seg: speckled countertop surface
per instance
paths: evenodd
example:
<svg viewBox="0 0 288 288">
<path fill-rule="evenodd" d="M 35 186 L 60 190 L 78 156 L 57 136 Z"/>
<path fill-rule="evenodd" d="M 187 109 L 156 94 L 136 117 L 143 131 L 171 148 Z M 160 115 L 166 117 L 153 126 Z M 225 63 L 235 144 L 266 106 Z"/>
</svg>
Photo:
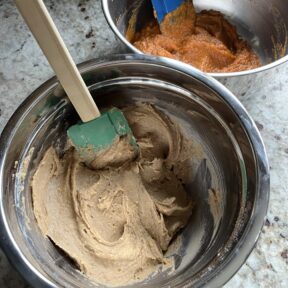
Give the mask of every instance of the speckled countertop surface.
<svg viewBox="0 0 288 288">
<path fill-rule="evenodd" d="M 288 287 L 288 129 L 288 63 L 257 76 L 236 78 L 222 81 L 237 95 L 256 122 L 265 143 L 270 163 L 271 173 L 271 195 L 268 215 L 258 244 L 247 261 L 236 275 L 226 284 L 224 288 L 251 287 Z M 53 75 L 52 71 L 33 38 L 15 8 L 11 0 L 0 0 L 0 132 L 19 104 L 38 86 Z M 99 0 L 65 0 L 57 1 L 47 0 L 46 3 L 73 57 L 77 63 L 93 58 L 124 51 L 120 44 L 109 29 L 103 16 Z M 15 288 L 29 287 L 8 262 L 2 251 L 0 249 L 0 287 Z"/>
</svg>

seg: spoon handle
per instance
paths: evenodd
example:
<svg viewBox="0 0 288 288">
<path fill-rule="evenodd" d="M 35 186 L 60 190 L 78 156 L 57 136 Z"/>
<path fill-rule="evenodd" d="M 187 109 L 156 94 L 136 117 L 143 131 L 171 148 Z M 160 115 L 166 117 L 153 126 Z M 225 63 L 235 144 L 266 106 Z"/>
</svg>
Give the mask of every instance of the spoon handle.
<svg viewBox="0 0 288 288">
<path fill-rule="evenodd" d="M 86 122 L 94 119 L 100 116 L 100 113 L 92 97 L 79 72 L 71 56 L 52 19 L 42 0 L 15 0 L 16 5 L 39 45 L 53 69 L 65 91 L 80 117 L 83 122 Z"/>
</svg>

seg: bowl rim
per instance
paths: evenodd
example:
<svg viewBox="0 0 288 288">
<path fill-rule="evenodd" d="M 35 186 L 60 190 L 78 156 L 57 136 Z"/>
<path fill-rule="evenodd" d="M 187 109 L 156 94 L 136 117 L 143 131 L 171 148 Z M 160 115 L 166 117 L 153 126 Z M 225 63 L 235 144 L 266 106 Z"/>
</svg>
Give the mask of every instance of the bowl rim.
<svg viewBox="0 0 288 288">
<path fill-rule="evenodd" d="M 97 59 L 93 59 L 82 63 L 78 65 L 80 72 L 84 73 L 94 69 L 115 63 L 129 63 L 129 61 L 135 61 L 139 63 L 155 64 L 163 67 L 175 69 L 187 75 L 195 78 L 215 91 L 228 105 L 239 119 L 251 143 L 255 158 L 257 173 L 256 197 L 252 214 L 245 228 L 241 237 L 235 246 L 231 251 L 231 257 L 227 257 L 226 261 L 221 263 L 221 271 L 205 282 L 211 287 L 221 287 L 240 269 L 252 251 L 259 237 L 268 208 L 269 201 L 270 187 L 269 165 L 264 145 L 259 132 L 254 122 L 238 99 L 223 85 L 215 79 L 195 68 L 187 64 L 183 64 L 175 60 L 161 57 L 132 54 L 123 54 Z M 4 174 L 6 155 L 13 136 L 13 131 L 17 130 L 17 125 L 21 120 L 27 110 L 41 99 L 46 96 L 46 92 L 55 87 L 58 83 L 56 77 L 54 76 L 40 86 L 26 98 L 13 114 L 6 125 L 0 137 L 0 232 L 1 246 L 9 260 L 28 282 L 36 287 L 56 287 L 55 284 L 45 277 L 43 273 L 33 266 L 21 251 L 17 243 L 12 234 L 5 214 L 4 199 L 3 195 L 5 188 L 2 181 Z"/>
<path fill-rule="evenodd" d="M 278 66 L 288 61 L 288 54 L 276 60 L 271 63 L 253 69 L 236 72 L 223 72 L 219 73 L 203 72 L 204 73 L 215 78 L 229 78 L 250 75 L 266 71 L 270 69 Z M 102 5 L 102 9 L 107 22 L 114 33 L 121 41 L 130 51 L 131 52 L 138 54 L 145 55 L 145 53 L 144 53 L 138 49 L 127 40 L 119 30 L 115 24 L 111 16 L 108 5 L 108 0 L 101 0 Z M 195 67 L 189 64 L 187 65 L 189 65 L 194 68 Z M 178 61 L 182 64 L 184 62 Z"/>
</svg>

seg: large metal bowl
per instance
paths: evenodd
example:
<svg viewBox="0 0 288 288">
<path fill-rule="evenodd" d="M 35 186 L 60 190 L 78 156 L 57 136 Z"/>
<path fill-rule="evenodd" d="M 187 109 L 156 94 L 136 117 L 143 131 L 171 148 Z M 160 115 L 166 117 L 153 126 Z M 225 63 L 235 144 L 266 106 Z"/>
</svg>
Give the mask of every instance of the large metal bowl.
<svg viewBox="0 0 288 288">
<path fill-rule="evenodd" d="M 222 12 L 237 28 L 238 33 L 248 42 L 260 57 L 263 66 L 255 69 L 240 72 L 220 73 L 208 73 L 209 75 L 220 78 L 252 74 L 269 69 L 287 61 L 288 43 L 288 8 L 286 0 L 223 0 L 219 1 L 211 0 L 193 0 L 194 5 L 197 10 L 212 9 Z M 130 43 L 126 37 L 127 30 L 134 31 L 140 31 L 153 17 L 153 12 L 151 0 L 124 0 L 120 1 L 112 0 L 102 0 L 103 11 L 110 26 L 116 35 L 125 45 L 131 51 L 141 54 L 143 53 Z"/>
<path fill-rule="evenodd" d="M 268 206 L 269 190 L 269 180 L 268 163 L 264 147 L 257 128 L 241 104 L 225 87 L 215 80 L 190 67 L 173 60 L 138 55 L 123 55 L 101 61 L 91 61 L 80 65 L 81 72 L 90 90 L 101 108 L 111 104 L 121 106 L 142 101 L 152 103 L 164 112 L 177 119 L 186 135 L 193 140 L 196 146 L 202 147 L 202 152 L 195 154 L 191 150 L 191 160 L 193 167 L 191 174 L 192 181 L 187 187 L 195 203 L 189 225 L 183 230 L 181 247 L 174 254 L 176 269 L 167 273 L 160 273 L 132 287 L 200 287 L 206 284 L 210 287 L 220 287 L 240 268 L 252 250 L 258 238 Z M 29 179 L 47 147 L 56 143 L 58 148 L 64 142 L 67 127 L 79 119 L 56 79 L 52 78 L 30 95 L 18 109 L 9 121 L 0 138 L 0 232 L 2 247 L 13 264 L 34 287 L 98 287 L 74 267 L 61 252 L 46 238 L 40 232 L 33 213 L 33 206 L 29 184 Z M 208 189 L 212 187 L 220 192 L 214 211 L 210 206 Z"/>
</svg>

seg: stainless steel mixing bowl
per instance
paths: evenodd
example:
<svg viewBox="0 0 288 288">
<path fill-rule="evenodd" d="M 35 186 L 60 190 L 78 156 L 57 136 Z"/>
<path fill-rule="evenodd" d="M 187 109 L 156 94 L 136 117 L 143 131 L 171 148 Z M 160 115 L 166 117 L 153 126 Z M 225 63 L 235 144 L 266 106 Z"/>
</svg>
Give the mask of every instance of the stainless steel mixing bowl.
<svg viewBox="0 0 288 288">
<path fill-rule="evenodd" d="M 152 103 L 164 112 L 177 119 L 181 127 L 196 146 L 202 147 L 202 152 L 194 154 L 191 150 L 191 181 L 186 187 L 195 203 L 189 225 L 181 232 L 182 244 L 172 253 L 175 260 L 175 271 L 157 274 L 132 287 L 200 287 L 206 285 L 210 287 L 221 287 L 241 267 L 253 248 L 260 232 L 267 209 L 269 194 L 269 180 L 268 163 L 262 141 L 256 126 L 238 100 L 220 83 L 187 65 L 183 65 L 176 61 L 141 55 L 123 55 L 101 61 L 90 61 L 80 66 L 83 77 L 100 107 L 104 107 L 111 104 L 121 106 L 141 101 Z M 2 247 L 13 264 L 34 287 L 98 287 L 76 269 L 61 250 L 56 248 L 51 241 L 41 234 L 34 218 L 29 179 L 46 149 L 51 145 L 56 145 L 61 153 L 61 143 L 65 143 L 66 127 L 78 121 L 78 117 L 54 77 L 41 86 L 24 101 L 9 121 L 0 138 L 0 230 Z M 220 194 L 211 210 L 208 189 L 212 188 Z"/>
<path fill-rule="evenodd" d="M 239 34 L 248 42 L 259 56 L 262 62 L 263 66 L 259 68 L 247 71 L 227 73 L 207 73 L 215 77 L 227 77 L 245 75 L 256 73 L 276 66 L 287 61 L 288 43 L 288 6 L 286 0 L 223 0 L 219 1 L 211 0 L 193 0 L 194 6 L 198 11 L 206 9 L 207 10 L 211 9 L 219 11 L 223 13 L 229 21 L 235 25 Z M 117 36 L 126 46 L 131 51 L 142 54 L 142 52 L 135 47 L 128 41 L 126 36 L 128 28 L 132 31 L 138 31 L 153 18 L 153 12 L 151 0 L 102 0 L 103 11 L 110 26 Z"/>
</svg>

